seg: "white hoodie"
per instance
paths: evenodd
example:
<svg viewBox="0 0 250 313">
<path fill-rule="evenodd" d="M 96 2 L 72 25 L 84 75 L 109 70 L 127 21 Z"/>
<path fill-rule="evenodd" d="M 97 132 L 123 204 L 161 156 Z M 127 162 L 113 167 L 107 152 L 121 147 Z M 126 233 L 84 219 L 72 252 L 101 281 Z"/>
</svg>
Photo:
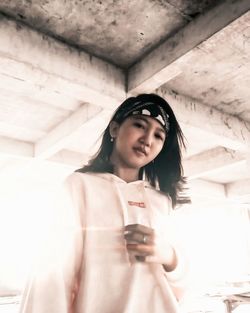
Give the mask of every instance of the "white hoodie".
<svg viewBox="0 0 250 313">
<path fill-rule="evenodd" d="M 151 187 L 148 183 L 143 180 L 127 183 L 113 174 L 105 173 L 74 173 L 68 177 L 64 185 L 64 190 L 60 195 L 57 205 L 59 216 L 57 223 L 50 235 L 48 252 L 40 260 L 40 264 L 25 290 L 21 306 L 21 313 L 154 313 L 178 313 L 177 292 L 180 288 L 184 265 L 179 258 L 176 270 L 170 272 L 165 272 L 161 264 L 136 262 L 127 252 L 124 237 L 124 226 L 130 224 L 142 224 L 154 228 L 174 244 L 169 215 L 171 211 L 171 202 L 167 196 Z"/>
</svg>

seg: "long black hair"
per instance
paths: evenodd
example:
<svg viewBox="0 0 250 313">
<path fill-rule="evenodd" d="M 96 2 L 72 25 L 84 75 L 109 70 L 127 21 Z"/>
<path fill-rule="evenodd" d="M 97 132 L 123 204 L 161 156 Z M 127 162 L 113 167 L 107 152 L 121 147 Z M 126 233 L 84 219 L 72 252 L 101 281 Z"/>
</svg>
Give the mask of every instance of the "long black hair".
<svg viewBox="0 0 250 313">
<path fill-rule="evenodd" d="M 165 141 L 162 150 L 154 160 L 140 169 L 139 176 L 141 180 L 144 174 L 146 178 L 154 188 L 158 186 L 161 191 L 165 193 L 171 198 L 173 208 L 178 204 L 189 203 L 190 201 L 189 197 L 184 193 L 186 180 L 183 174 L 181 148 L 185 149 L 185 139 L 181 129 L 172 109 L 168 103 L 161 97 L 155 94 L 141 94 L 136 97 L 131 97 L 127 99 L 118 107 L 110 121 L 115 121 L 120 124 L 125 120 L 124 115 L 133 108 L 133 105 L 137 103 L 150 102 L 161 107 L 166 113 L 169 119 L 169 127 Z M 109 129 L 110 122 L 103 134 L 101 145 L 95 156 L 82 168 L 77 170 L 77 172 L 106 172 L 113 173 L 113 167 L 110 162 L 110 158 L 113 148 L 114 142 L 111 141 L 111 137 Z"/>
</svg>

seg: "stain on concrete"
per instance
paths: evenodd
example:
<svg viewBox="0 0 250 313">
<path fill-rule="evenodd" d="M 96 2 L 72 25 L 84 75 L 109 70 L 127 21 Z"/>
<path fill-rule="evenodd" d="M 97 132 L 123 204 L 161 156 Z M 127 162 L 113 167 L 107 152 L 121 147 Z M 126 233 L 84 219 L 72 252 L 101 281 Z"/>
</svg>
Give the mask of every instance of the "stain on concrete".
<svg viewBox="0 0 250 313">
<path fill-rule="evenodd" d="M 221 101 L 220 106 L 221 107 L 227 107 L 225 106 L 235 107 L 237 108 L 242 102 L 242 100 L 240 99 L 233 99 L 235 100 L 227 101 Z"/>
<path fill-rule="evenodd" d="M 250 133 L 250 128 L 249 123 L 248 123 L 245 121 L 243 121 L 245 126 Z"/>
<path fill-rule="evenodd" d="M 180 0 L 175 1 L 155 0 L 132 0 L 128 2 L 127 0 L 67 0 L 63 1 L 53 0 L 24 0 L 20 1 L 10 0 L 1 0 L 0 7 L 0 11 L 13 18 L 47 35 L 57 39 L 79 49 L 106 60 L 123 68 L 127 68 L 142 58 L 167 38 L 175 33 L 190 21 L 185 17 L 185 13 L 192 14 L 200 11 L 215 1 L 198 1 Z"/>
<path fill-rule="evenodd" d="M 250 121 L 250 110 L 244 110 L 238 114 L 238 117 L 241 119 L 246 121 Z"/>
<path fill-rule="evenodd" d="M 202 92 L 201 91 L 201 95 L 203 98 L 207 98 L 208 96 L 210 97 L 212 95 L 216 95 L 221 92 L 214 87 L 212 87 L 207 90 Z"/>
<path fill-rule="evenodd" d="M 166 0 L 168 1 L 164 1 L 172 5 L 177 9 L 184 14 L 194 18 L 198 15 L 217 4 L 218 4 L 218 1 L 216 0 Z M 158 0 L 160 1 L 162 0 Z"/>
</svg>

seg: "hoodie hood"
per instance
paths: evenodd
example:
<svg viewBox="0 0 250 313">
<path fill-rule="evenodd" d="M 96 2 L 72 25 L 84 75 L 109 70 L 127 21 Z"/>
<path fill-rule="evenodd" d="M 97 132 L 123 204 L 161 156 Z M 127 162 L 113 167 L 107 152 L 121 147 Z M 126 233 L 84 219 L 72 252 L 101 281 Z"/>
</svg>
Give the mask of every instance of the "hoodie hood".
<svg viewBox="0 0 250 313">
<path fill-rule="evenodd" d="M 145 187 L 149 187 L 153 188 L 149 182 L 145 180 L 138 180 L 130 182 L 127 182 L 121 178 L 114 174 L 110 173 L 96 173 L 92 172 L 88 174 L 90 174 L 108 181 L 120 184 L 135 185 L 141 185 Z"/>
</svg>

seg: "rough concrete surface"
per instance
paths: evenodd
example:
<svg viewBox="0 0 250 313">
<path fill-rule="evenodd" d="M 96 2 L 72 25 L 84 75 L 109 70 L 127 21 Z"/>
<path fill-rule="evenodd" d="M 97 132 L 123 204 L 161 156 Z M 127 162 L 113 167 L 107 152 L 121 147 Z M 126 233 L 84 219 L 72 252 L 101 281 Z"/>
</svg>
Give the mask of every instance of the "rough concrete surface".
<svg viewBox="0 0 250 313">
<path fill-rule="evenodd" d="M 76 1 L 66 0 L 62 1 L 56 0 L 25 0 L 21 1 L 9 0 L 1 0 L 0 7 L 0 12 L 12 17 L 44 33 L 59 39 L 67 43 L 117 65 L 124 68 L 128 67 L 140 59 L 143 55 L 151 50 L 161 42 L 181 28 L 194 17 L 210 6 L 218 2 L 214 0 L 200 1 L 181 0 L 175 1 L 153 0 L 132 0 L 128 1 L 124 0 L 74 0 Z"/>
<path fill-rule="evenodd" d="M 210 106 L 215 107 L 219 110 L 238 117 L 243 120 L 250 122 L 249 96 L 250 76 L 250 34 L 250 30 L 249 26 L 250 20 L 250 11 L 206 41 L 197 49 L 195 49 L 184 58 L 180 66 L 182 73 L 167 83 L 166 87 L 176 91 L 181 94 L 197 100 Z"/>
</svg>

